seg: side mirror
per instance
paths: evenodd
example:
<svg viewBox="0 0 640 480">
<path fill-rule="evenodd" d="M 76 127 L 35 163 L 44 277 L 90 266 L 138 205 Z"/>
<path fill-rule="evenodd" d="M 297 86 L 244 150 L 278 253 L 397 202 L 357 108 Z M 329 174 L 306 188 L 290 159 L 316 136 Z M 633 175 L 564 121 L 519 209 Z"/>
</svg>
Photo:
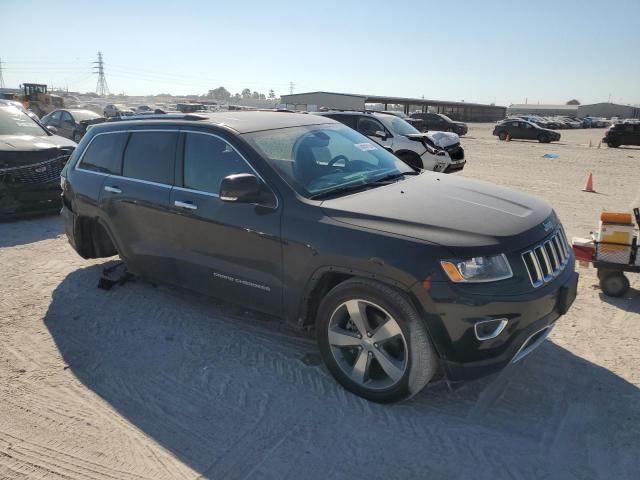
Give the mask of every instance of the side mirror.
<svg viewBox="0 0 640 480">
<path fill-rule="evenodd" d="M 224 178 L 221 183 L 219 193 L 220 200 L 232 203 L 247 203 L 268 204 L 272 203 L 272 195 L 264 188 L 262 183 L 255 175 L 246 173 L 230 175 Z"/>
<path fill-rule="evenodd" d="M 49 125 L 45 127 L 47 128 L 47 130 L 53 134 L 57 134 L 58 132 L 57 128 L 55 126 Z"/>
<path fill-rule="evenodd" d="M 385 140 L 387 139 L 387 135 L 386 132 L 379 130 L 374 133 L 374 136 L 380 138 L 380 139 Z"/>
</svg>

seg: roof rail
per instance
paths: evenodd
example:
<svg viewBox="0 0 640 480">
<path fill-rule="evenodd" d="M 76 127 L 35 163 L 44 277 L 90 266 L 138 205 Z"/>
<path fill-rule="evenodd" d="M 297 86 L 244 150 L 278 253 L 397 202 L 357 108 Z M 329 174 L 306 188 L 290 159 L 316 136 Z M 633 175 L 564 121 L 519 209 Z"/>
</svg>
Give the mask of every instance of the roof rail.
<svg viewBox="0 0 640 480">
<path fill-rule="evenodd" d="M 144 120 L 184 120 L 193 121 L 208 120 L 209 117 L 192 113 L 183 114 L 181 113 L 168 113 L 168 114 L 134 115 L 113 117 L 106 120 L 109 122 L 127 121 Z"/>
</svg>

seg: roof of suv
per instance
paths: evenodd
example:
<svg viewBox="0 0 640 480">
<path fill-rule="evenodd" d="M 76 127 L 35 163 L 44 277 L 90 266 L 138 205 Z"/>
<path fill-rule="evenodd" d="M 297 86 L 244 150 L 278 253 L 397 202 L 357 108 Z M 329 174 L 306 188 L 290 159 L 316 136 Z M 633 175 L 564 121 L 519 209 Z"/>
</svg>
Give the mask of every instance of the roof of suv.
<svg viewBox="0 0 640 480">
<path fill-rule="evenodd" d="M 155 115 L 151 117 L 145 117 L 139 116 L 133 119 L 123 119 L 117 122 L 107 122 L 100 125 L 141 125 L 148 124 L 159 125 L 178 122 L 183 123 L 196 124 L 209 123 L 230 128 L 241 134 L 252 132 L 318 124 L 338 123 L 334 120 L 318 116 L 298 113 L 253 111 L 235 111 L 231 112 L 218 112 L 206 114 L 201 113 L 180 115 Z"/>
</svg>

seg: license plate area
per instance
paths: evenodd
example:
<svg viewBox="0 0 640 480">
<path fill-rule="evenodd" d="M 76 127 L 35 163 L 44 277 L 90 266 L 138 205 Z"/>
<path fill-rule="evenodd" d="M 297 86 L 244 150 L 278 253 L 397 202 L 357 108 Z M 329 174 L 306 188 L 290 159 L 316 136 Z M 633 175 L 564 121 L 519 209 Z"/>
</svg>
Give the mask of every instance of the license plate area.
<svg viewBox="0 0 640 480">
<path fill-rule="evenodd" d="M 579 275 L 575 272 L 573 277 L 569 283 L 561 288 L 558 293 L 557 304 L 557 310 L 560 315 L 566 314 L 573 303 L 577 295 L 577 291 L 578 279 Z"/>
</svg>

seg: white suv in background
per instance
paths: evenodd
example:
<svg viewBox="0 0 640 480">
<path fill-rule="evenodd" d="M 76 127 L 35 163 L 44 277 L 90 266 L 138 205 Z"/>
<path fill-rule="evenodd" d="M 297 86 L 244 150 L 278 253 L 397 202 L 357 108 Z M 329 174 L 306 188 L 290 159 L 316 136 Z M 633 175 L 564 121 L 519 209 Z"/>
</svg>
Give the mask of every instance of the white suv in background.
<svg viewBox="0 0 640 480">
<path fill-rule="evenodd" d="M 464 150 L 461 146 L 459 137 L 456 133 L 442 132 L 430 132 L 422 133 L 405 120 L 391 113 L 371 112 L 337 111 L 333 112 L 320 112 L 315 114 L 326 116 L 336 120 L 350 127 L 367 136 L 394 154 L 414 169 L 423 169 L 441 172 L 449 172 L 461 170 L 465 166 Z"/>
</svg>

